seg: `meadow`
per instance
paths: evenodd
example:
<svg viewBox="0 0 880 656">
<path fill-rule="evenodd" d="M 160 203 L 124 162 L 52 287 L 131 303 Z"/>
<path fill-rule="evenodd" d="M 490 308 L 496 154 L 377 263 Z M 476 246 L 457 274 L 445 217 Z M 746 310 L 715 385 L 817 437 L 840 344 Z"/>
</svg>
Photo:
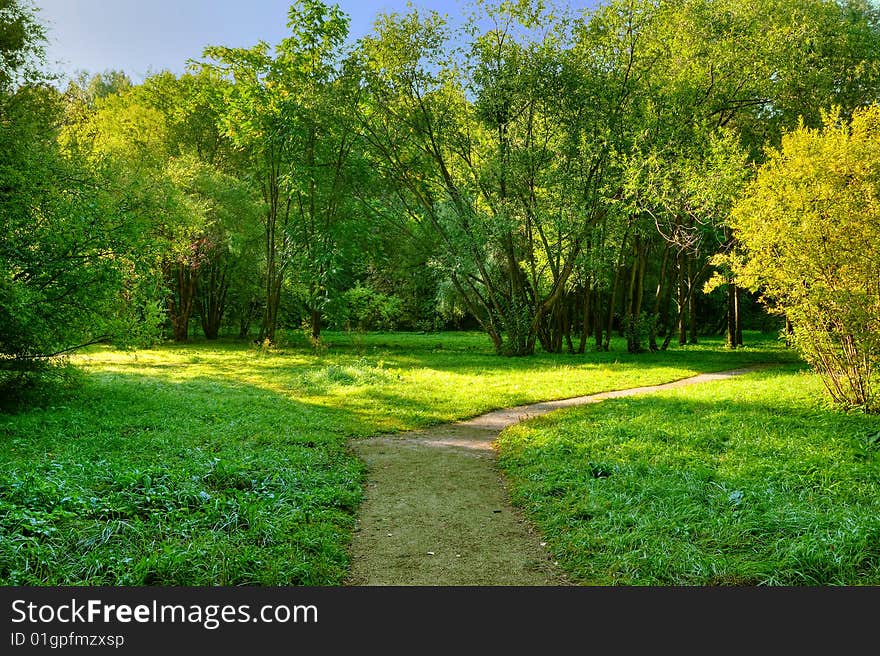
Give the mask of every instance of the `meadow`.
<svg viewBox="0 0 880 656">
<path fill-rule="evenodd" d="M 513 498 L 540 528 L 556 558 L 578 583 L 593 585 L 760 585 L 807 586 L 880 584 L 880 416 L 844 412 L 828 406 L 818 377 L 795 364 L 728 380 L 564 411 L 508 429 L 499 440 L 500 464 L 509 481 Z"/>
<path fill-rule="evenodd" d="M 508 358 L 496 357 L 484 335 L 469 333 L 415 334 L 332 334 L 318 352 L 295 335 L 282 347 L 269 349 L 234 341 L 200 342 L 129 352 L 91 348 L 70 359 L 80 374 L 31 408 L 0 414 L 0 581 L 5 585 L 339 585 L 349 567 L 347 550 L 362 494 L 363 468 L 349 448 L 349 440 L 437 424 L 512 405 L 674 380 L 701 372 L 725 370 L 757 362 L 797 362 L 797 358 L 772 336 L 748 335 L 749 348 L 729 353 L 717 340 L 660 353 L 626 354 L 619 342 L 612 352 Z"/>
</svg>

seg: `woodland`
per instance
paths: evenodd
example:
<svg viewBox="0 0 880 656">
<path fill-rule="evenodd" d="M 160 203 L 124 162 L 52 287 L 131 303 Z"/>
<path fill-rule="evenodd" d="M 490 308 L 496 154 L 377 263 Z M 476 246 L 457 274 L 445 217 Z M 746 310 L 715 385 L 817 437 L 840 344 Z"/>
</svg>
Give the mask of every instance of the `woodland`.
<svg viewBox="0 0 880 656">
<path fill-rule="evenodd" d="M 607 583 L 878 583 L 880 568 L 877 509 L 880 449 L 880 7 L 868 0 L 609 0 L 586 10 L 535 0 L 472 3 L 465 21 L 417 8 L 377 16 L 371 33 L 354 40 L 344 11 L 321 0 L 298 0 L 290 6 L 287 38 L 242 49 L 209 43 L 182 75 L 163 70 L 137 82 L 113 66 L 61 82 L 46 71 L 46 29 L 27 0 L 0 0 L 0 539 L 0 581 L 15 584 L 341 584 L 366 467 L 345 447 L 348 440 L 440 424 L 517 404 L 675 380 L 692 374 L 769 363 L 780 369 L 693 396 L 699 412 L 682 399 L 615 402 L 503 433 L 496 448 L 514 499 L 547 534 L 550 547 L 577 580 Z M 726 512 L 754 493 L 763 502 L 748 526 L 722 524 L 727 547 L 711 546 L 714 506 L 637 514 L 675 529 L 675 545 L 622 528 L 635 481 L 656 480 L 658 500 L 717 494 Z M 736 474 L 706 471 L 733 435 L 743 436 Z M 675 565 L 632 564 L 642 538 L 652 554 L 676 553 Z M 577 518 L 602 516 L 608 506 L 620 511 L 587 538 Z M 629 445 L 626 457 L 606 450 L 612 438 Z M 591 489 L 606 479 L 631 487 Z M 657 455 L 672 434 L 685 440 Z M 832 554 L 823 547 L 839 538 L 846 544 Z M 774 543 L 774 531 L 798 537 Z M 688 523 L 710 511 L 700 529 Z"/>
</svg>

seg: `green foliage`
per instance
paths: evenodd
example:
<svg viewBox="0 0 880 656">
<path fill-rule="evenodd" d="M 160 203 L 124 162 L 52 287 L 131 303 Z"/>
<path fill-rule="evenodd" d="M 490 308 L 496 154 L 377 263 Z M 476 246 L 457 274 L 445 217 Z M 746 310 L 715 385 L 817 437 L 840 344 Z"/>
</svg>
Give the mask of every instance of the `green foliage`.
<svg viewBox="0 0 880 656">
<path fill-rule="evenodd" d="M 401 318 L 402 304 L 399 298 L 377 292 L 367 287 L 356 286 L 341 294 L 334 309 L 328 313 L 333 323 L 338 327 L 345 327 L 362 331 L 369 330 L 391 331 L 395 330 Z"/>
<path fill-rule="evenodd" d="M 675 3 L 609 2 L 579 16 L 556 17 L 539 2 L 477 4 L 485 23 L 471 24 L 455 38 L 440 15 L 417 11 L 380 17 L 374 33 L 361 41 L 355 55 L 363 82 L 363 102 L 358 108 L 371 159 L 397 192 L 414 221 L 435 234 L 433 262 L 472 316 L 485 328 L 499 352 L 525 354 L 539 341 L 546 351 L 560 347 L 562 315 L 570 314 L 579 289 L 608 291 L 604 316 L 639 314 L 640 293 L 628 293 L 618 278 L 640 266 L 639 290 L 647 276 L 658 275 L 656 303 L 670 302 L 668 289 L 679 280 L 688 297 L 676 299 L 681 313 L 711 271 L 710 256 L 731 246 L 724 220 L 750 171 L 746 163 L 802 116 L 813 122 L 824 104 L 841 103 L 850 111 L 877 93 L 880 68 L 877 12 L 862 4 L 841 5 L 827 0 L 728 3 L 717 0 L 691 0 Z M 674 266 L 638 262 L 661 250 L 673 252 Z M 466 44 L 460 52 L 446 45 L 454 39 Z M 852 62 L 848 72 L 840 71 L 840 61 Z M 675 322 L 667 319 L 661 329 L 668 333 Z"/>
<path fill-rule="evenodd" d="M 141 244 L 139 218 L 131 213 L 131 205 L 137 205 L 137 184 L 127 189 L 131 194 L 123 201 L 107 191 L 107 181 L 115 172 L 112 167 L 94 168 L 79 155 L 62 153 L 56 141 L 64 112 L 63 98 L 37 73 L 44 33 L 29 9 L 19 2 L 0 2 L 0 214 L 0 371 L 5 387 L 13 379 L 26 386 L 21 373 L 29 368 L 31 377 L 55 370 L 42 360 L 85 343 L 110 339 L 123 343 L 140 342 L 155 323 L 155 306 L 150 302 L 149 287 L 138 251 Z"/>
<path fill-rule="evenodd" d="M 880 74 L 877 54 L 880 37 L 877 8 L 865 1 L 837 2 L 826 0 L 687 0 L 683 2 L 660 3 L 647 35 L 646 55 L 663 63 L 652 71 L 647 83 L 654 88 L 653 105 L 646 106 L 649 127 L 682 141 L 695 125 L 734 128 L 752 158 L 761 159 L 764 145 L 777 145 L 782 132 L 796 128 L 801 119 L 813 128 L 821 125 L 821 111 L 834 102 L 849 112 L 874 98 Z M 661 118 L 660 125 L 649 118 Z"/>
<path fill-rule="evenodd" d="M 532 353 L 539 338 L 546 347 L 542 325 L 567 285 L 588 232 L 605 209 L 597 197 L 607 168 L 608 154 L 619 135 L 614 128 L 628 102 L 630 81 L 624 55 L 601 61 L 594 31 L 568 35 L 538 3 L 480 3 L 492 26 L 484 32 L 473 25 L 460 36 L 469 45 L 457 59 L 449 30 L 440 15 L 419 11 L 381 17 L 374 34 L 361 41 L 356 55 L 364 85 L 364 100 L 359 110 L 369 154 L 397 190 L 406 211 L 435 237 L 434 263 L 490 337 L 499 353 L 522 355 Z M 630 16 L 624 12 L 617 23 L 625 25 Z"/>
<path fill-rule="evenodd" d="M 319 0 L 297 0 L 288 11 L 289 36 L 274 47 L 208 47 L 199 70 L 182 76 L 162 72 L 135 86 L 121 70 L 80 77 L 60 95 L 39 71 L 45 34 L 25 0 L 0 0 L 0 399 L 18 414 L 0 418 L 0 581 L 12 584 L 334 584 L 343 581 L 362 472 L 345 439 L 448 421 L 502 406 L 668 380 L 766 359 L 793 360 L 780 346 L 727 353 L 687 345 L 673 354 L 639 353 L 663 330 L 668 343 L 677 324 L 715 324 L 719 303 L 695 303 L 694 292 L 716 267 L 709 289 L 739 276 L 793 321 L 795 345 L 821 372 L 835 400 L 871 410 L 880 407 L 880 264 L 880 109 L 860 111 L 880 90 L 880 12 L 868 2 L 823 0 L 613 0 L 588 11 L 558 16 L 539 0 L 476 3 L 476 19 L 455 33 L 439 14 L 417 10 L 379 17 L 374 32 L 348 49 L 348 16 Z M 654 447 L 677 440 L 667 421 L 633 400 L 625 418 L 605 417 L 596 437 L 574 418 L 509 432 L 506 465 L 523 473 L 520 497 L 535 506 L 579 576 L 616 582 L 857 582 L 876 579 L 876 524 L 856 507 L 861 502 L 874 515 L 875 476 L 848 461 L 850 442 L 827 447 L 871 493 L 837 486 L 817 432 L 798 423 L 803 398 L 786 404 L 788 429 L 809 439 L 801 452 L 766 432 L 736 452 L 723 437 L 779 421 L 769 408 L 743 405 L 693 427 L 694 406 L 664 403 L 692 440 L 673 453 Z M 209 340 L 234 323 L 244 339 L 256 314 L 264 314 L 256 346 L 140 351 L 133 357 L 98 350 L 72 360 L 87 373 L 81 381 L 52 356 L 88 343 L 151 344 L 162 322 L 183 342 L 196 315 Z M 474 334 L 374 335 L 367 329 L 439 328 L 445 321 L 483 327 L 497 353 L 535 357 L 499 362 Z M 876 466 L 873 418 L 834 417 L 811 406 L 807 414 L 830 429 L 868 431 L 856 459 Z M 753 536 L 794 530 L 806 523 L 822 529 L 786 542 L 796 554 L 758 562 Z M 557 357 L 579 327 L 583 352 L 591 327 L 606 350 L 618 329 L 632 354 Z M 801 122 L 766 163 L 728 223 L 727 215 L 765 149 Z M 853 535 L 838 541 L 803 500 L 834 510 Z M 841 545 L 837 559 L 813 554 L 828 544 Z M 819 133 L 822 109 L 841 106 Z M 324 320 L 347 333 L 320 333 Z M 657 282 L 652 310 L 644 295 Z M 721 540 L 733 556 L 717 558 Z"/>
<path fill-rule="evenodd" d="M 120 228 L 110 249 L 134 272 L 108 280 L 105 292 L 126 278 L 147 321 L 127 322 L 145 333 L 160 307 L 171 336 L 184 341 L 196 315 L 211 338 L 233 322 L 246 337 L 253 315 L 263 311 L 260 339 L 306 322 L 317 340 L 324 320 L 333 320 L 347 290 L 361 286 L 401 300 L 402 309 L 384 313 L 383 323 L 429 328 L 451 319 L 481 324 L 501 354 L 561 351 L 563 340 L 598 323 L 600 335 L 636 325 L 645 289 L 656 281 L 653 313 L 668 338 L 675 323 L 669 308 L 716 308 L 692 298 L 711 271 L 711 256 L 732 244 L 724 219 L 754 160 L 800 118 L 813 127 L 824 105 L 840 104 L 843 117 L 875 96 L 880 80 L 880 13 L 865 2 L 687 0 L 671 3 L 613 0 L 589 10 L 558 12 L 539 1 L 477 2 L 473 19 L 457 32 L 438 14 L 418 10 L 378 17 L 373 32 L 348 48 L 349 18 L 337 7 L 318 0 L 295 1 L 288 11 L 289 35 L 274 47 L 262 41 L 251 48 L 208 47 L 204 63 L 182 77 L 162 72 L 135 86 L 121 70 L 79 76 L 59 100 L 37 86 L 43 31 L 25 2 L 6 0 L 0 4 L 0 82 L 8 113 L 23 131 L 4 118 L 5 142 L 23 144 L 40 131 L 48 153 L 59 136 L 62 158 L 31 157 L 13 146 L 7 170 L 40 172 L 44 179 L 73 181 L 56 186 L 70 206 L 55 213 L 75 214 L 89 203 Z M 23 312 L 30 300 L 5 281 L 2 294 L 23 325 L 8 320 L 7 341 L 33 323 L 32 336 L 48 326 Z M 43 196 L 34 188 L 11 187 L 21 207 Z M 136 256 L 121 253 L 133 230 L 141 234 Z M 100 299 L 93 316 L 113 314 Z M 51 237 L 34 230 L 49 254 Z"/>
<path fill-rule="evenodd" d="M 45 30 L 35 18 L 33 8 L 26 0 L 0 0 L 0 92 L 7 92 L 10 88 L 46 78 L 39 68 L 44 56 Z"/>
<path fill-rule="evenodd" d="M 880 579 L 880 502 L 880 452 L 872 438 L 880 429 L 878 418 L 857 413 L 844 414 L 823 405 L 819 377 L 791 368 L 632 399 L 609 400 L 593 406 L 565 411 L 507 429 L 498 440 L 499 463 L 507 478 L 513 499 L 539 527 L 556 560 L 578 582 L 589 585 L 747 585 L 805 586 L 876 585 Z"/>
<path fill-rule="evenodd" d="M 259 216 L 263 208 L 244 179 L 241 163 L 220 131 L 217 105 L 226 88 L 226 83 L 208 71 L 176 77 L 166 72 L 147 78 L 143 85 L 132 87 L 123 77 L 113 72 L 72 83 L 66 93 L 68 120 L 60 138 L 66 150 L 87 158 L 95 167 L 114 165 L 117 178 L 107 187 L 119 195 L 128 194 L 125 184 L 140 184 L 143 202 L 144 232 L 152 247 L 144 251 L 165 315 L 164 320 L 175 340 L 187 339 L 191 314 L 198 314 L 206 334 L 216 337 L 232 299 L 250 295 L 250 277 L 258 277 L 260 262 L 253 245 L 259 238 Z"/>
<path fill-rule="evenodd" d="M 107 191 L 109 182 L 118 174 L 114 166 L 94 167 L 76 154 L 64 155 L 55 143 L 56 127 L 62 110 L 60 96 L 49 88 L 22 88 L 13 95 L 0 98 L 0 214 L 4 226 L 0 238 L 0 354 L 5 358 L 26 359 L 44 357 L 93 340 L 113 339 L 122 342 L 139 342 L 141 336 L 148 336 L 157 319 L 141 254 L 143 225 L 137 208 L 142 187 L 136 180 L 125 186 L 125 199 Z"/>
<path fill-rule="evenodd" d="M 292 33 L 271 52 L 264 42 L 249 49 L 214 46 L 204 50 L 209 62 L 202 64 L 203 70 L 219 74 L 231 82 L 224 92 L 218 125 L 250 168 L 251 183 L 264 200 L 265 259 L 264 286 L 265 314 L 260 335 L 274 341 L 284 285 L 295 287 L 295 295 L 305 306 L 316 339 L 320 333 L 320 319 L 328 299 L 336 294 L 348 268 L 359 256 L 357 192 L 364 184 L 364 167 L 357 162 L 356 140 L 349 107 L 358 90 L 341 65 L 342 48 L 348 32 L 348 19 L 337 6 L 328 6 L 317 0 L 302 0 L 290 6 L 288 26 Z"/>
<path fill-rule="evenodd" d="M 828 115 L 823 131 L 803 127 L 783 137 L 781 149 L 772 152 L 730 220 L 741 245 L 741 259 L 731 259 L 736 272 L 742 282 L 760 290 L 774 311 L 786 315 L 794 328 L 794 345 L 821 374 L 830 394 L 839 403 L 872 411 L 880 410 L 880 191 L 880 106 L 856 112 L 850 125 L 837 114 Z"/>
</svg>

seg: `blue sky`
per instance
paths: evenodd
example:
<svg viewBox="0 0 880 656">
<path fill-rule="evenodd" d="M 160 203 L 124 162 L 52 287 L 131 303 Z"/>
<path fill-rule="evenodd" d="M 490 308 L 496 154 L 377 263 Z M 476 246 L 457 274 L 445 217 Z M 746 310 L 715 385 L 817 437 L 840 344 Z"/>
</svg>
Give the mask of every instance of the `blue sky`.
<svg viewBox="0 0 880 656">
<path fill-rule="evenodd" d="M 49 42 L 47 54 L 51 70 L 68 75 L 80 70 L 95 73 L 110 69 L 123 70 L 136 82 L 141 81 L 145 75 L 167 69 L 179 73 L 183 72 L 188 58 L 199 58 L 206 45 L 251 46 L 261 39 L 275 45 L 286 35 L 286 18 L 290 0 L 31 0 L 39 11 L 40 21 L 47 27 Z M 351 36 L 356 39 L 369 32 L 376 16 L 381 13 L 406 10 L 407 0 L 335 0 L 351 20 Z M 416 0 L 413 4 L 447 14 L 454 20 L 467 12 L 467 4 L 461 0 Z M 587 6 L 592 2 L 572 2 L 572 6 Z"/>
</svg>

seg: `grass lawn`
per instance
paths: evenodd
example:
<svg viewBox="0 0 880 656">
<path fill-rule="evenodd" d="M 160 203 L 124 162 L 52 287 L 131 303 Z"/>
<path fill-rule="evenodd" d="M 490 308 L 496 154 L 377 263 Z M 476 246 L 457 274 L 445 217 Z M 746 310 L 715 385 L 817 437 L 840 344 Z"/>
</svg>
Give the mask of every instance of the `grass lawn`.
<svg viewBox="0 0 880 656">
<path fill-rule="evenodd" d="M 299 342 L 271 352 L 249 344 L 227 342 L 166 346 L 131 353 L 91 349 L 72 358 L 83 373 L 78 385 L 25 412 L 0 414 L 0 585 L 337 585 L 344 579 L 348 565 L 347 548 L 361 496 L 362 466 L 347 447 L 347 439 L 441 423 L 509 405 L 668 381 L 701 372 L 728 369 L 755 362 L 795 360 L 773 337 L 746 336 L 753 348 L 727 353 L 717 340 L 660 354 L 627 355 L 619 341 L 611 353 L 504 358 L 493 355 L 487 337 L 476 334 L 375 334 L 327 334 L 327 350 L 317 353 Z"/>
<path fill-rule="evenodd" d="M 841 413 L 826 406 L 820 380 L 793 365 L 725 381 L 568 410 L 512 427 L 501 435 L 499 464 L 507 475 L 515 504 L 521 505 L 544 533 L 549 548 L 575 580 L 592 585 L 880 585 L 880 417 Z"/>
</svg>

